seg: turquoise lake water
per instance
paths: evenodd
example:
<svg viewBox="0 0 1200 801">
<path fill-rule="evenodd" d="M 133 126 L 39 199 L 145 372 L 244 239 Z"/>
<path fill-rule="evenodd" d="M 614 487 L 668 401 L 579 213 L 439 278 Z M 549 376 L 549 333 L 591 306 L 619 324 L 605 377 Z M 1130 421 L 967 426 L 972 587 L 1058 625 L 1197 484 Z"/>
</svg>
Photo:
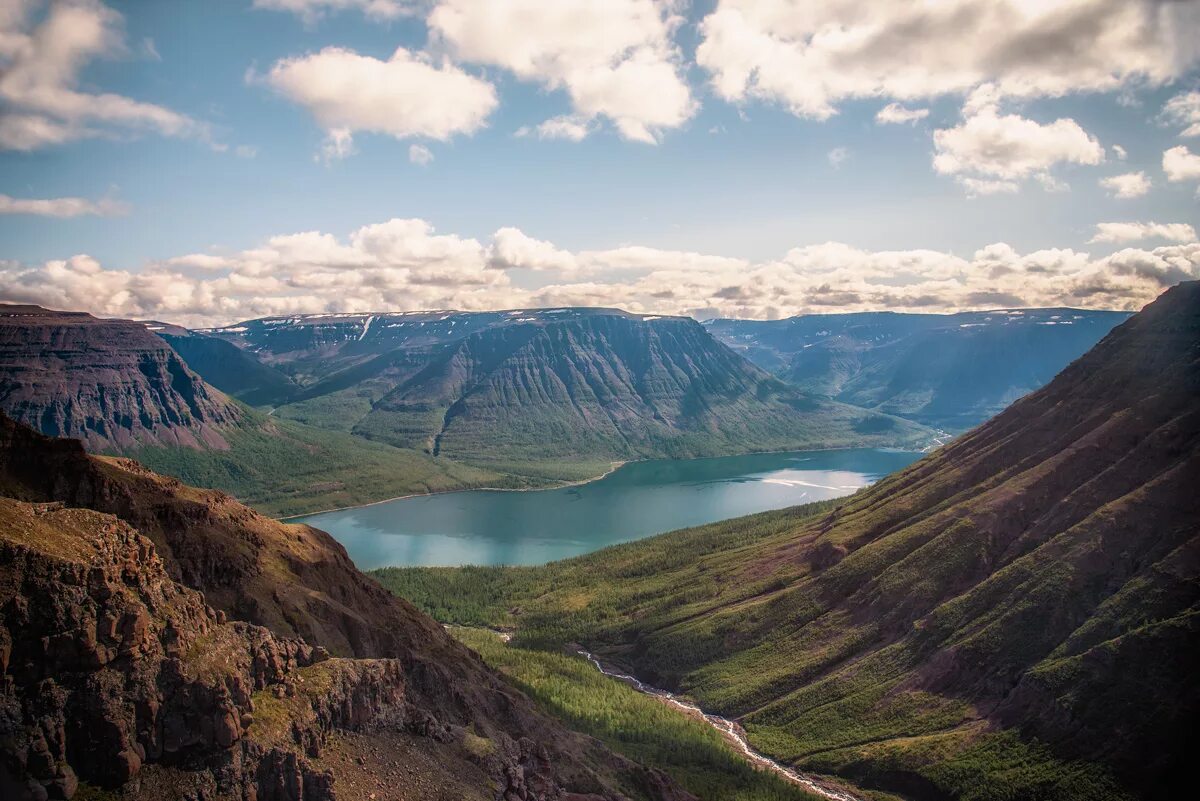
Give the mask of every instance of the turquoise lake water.
<svg viewBox="0 0 1200 801">
<path fill-rule="evenodd" d="M 848 494 L 916 461 L 920 453 L 875 449 L 758 454 L 704 459 L 647 461 L 627 464 L 599 480 L 566 488 L 521 492 L 478 490 L 409 498 L 293 519 L 326 530 L 345 546 L 359 568 L 366 570 L 389 565 L 410 566 L 481 564 L 540 564 L 681 528 Z"/>
</svg>

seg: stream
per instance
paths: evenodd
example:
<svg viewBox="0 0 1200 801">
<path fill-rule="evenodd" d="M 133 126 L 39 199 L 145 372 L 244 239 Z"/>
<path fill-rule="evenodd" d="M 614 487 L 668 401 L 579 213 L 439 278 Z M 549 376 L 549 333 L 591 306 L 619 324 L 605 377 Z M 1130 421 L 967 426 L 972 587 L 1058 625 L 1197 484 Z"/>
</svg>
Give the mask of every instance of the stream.
<svg viewBox="0 0 1200 801">
<path fill-rule="evenodd" d="M 814 793 L 832 801 L 861 801 L 857 797 L 825 784 L 815 777 L 809 776 L 777 762 L 755 750 L 749 744 L 741 727 L 733 721 L 717 715 L 707 713 L 697 706 L 681 700 L 672 693 L 646 684 L 633 676 L 608 669 L 591 653 L 579 647 L 576 652 L 585 658 L 603 675 L 625 682 L 638 691 L 657 698 L 666 703 L 675 706 L 688 715 L 702 719 L 722 734 L 725 738 L 739 747 L 745 758 L 753 764 L 776 773 Z M 506 642 L 512 636 L 502 634 Z"/>
</svg>

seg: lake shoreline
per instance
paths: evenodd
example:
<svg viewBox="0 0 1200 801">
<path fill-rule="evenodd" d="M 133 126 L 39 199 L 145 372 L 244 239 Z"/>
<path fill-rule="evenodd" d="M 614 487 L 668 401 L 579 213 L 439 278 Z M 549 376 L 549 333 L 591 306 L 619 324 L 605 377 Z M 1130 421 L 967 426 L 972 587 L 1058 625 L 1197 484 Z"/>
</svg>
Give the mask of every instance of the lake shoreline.
<svg viewBox="0 0 1200 801">
<path fill-rule="evenodd" d="M 704 456 L 689 457 L 682 459 L 674 459 L 658 457 L 612 461 L 609 469 L 598 475 L 584 479 L 557 483 L 541 487 L 508 488 L 500 487 L 464 487 L 426 492 L 410 493 L 370 502 L 326 509 L 271 519 L 288 525 L 300 519 L 330 513 L 370 507 L 394 501 L 469 492 L 542 492 L 586 485 L 604 479 L 624 466 L 655 461 L 694 461 L 745 456 L 809 452 L 818 453 L 857 450 L 894 450 L 900 452 L 927 454 L 946 444 L 935 439 L 934 444 L 924 448 L 911 450 L 893 446 L 854 445 L 822 448 L 794 448 Z"/>
</svg>

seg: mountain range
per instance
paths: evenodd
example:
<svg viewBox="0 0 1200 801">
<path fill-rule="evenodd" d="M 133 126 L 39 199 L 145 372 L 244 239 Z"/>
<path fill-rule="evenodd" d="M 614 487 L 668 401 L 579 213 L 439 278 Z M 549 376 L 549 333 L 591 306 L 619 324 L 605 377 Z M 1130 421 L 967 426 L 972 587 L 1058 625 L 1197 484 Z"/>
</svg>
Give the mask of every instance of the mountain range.
<svg viewBox="0 0 1200 801">
<path fill-rule="evenodd" d="M 1169 799 L 1190 782 L 1190 732 L 1200 710 L 1194 670 L 1200 654 L 1200 385 L 1200 282 L 1180 284 L 1115 329 L 1043 388 L 1017 401 L 993 419 L 848 500 L 772 512 L 645 540 L 540 568 L 393 569 L 380 573 L 386 584 L 457 622 L 515 628 L 515 644 L 551 649 L 578 642 L 624 671 L 685 694 L 743 727 L 757 748 L 800 769 L 843 776 L 868 787 L 921 799 Z"/>
<path fill-rule="evenodd" d="M 932 441 L 933 432 L 909 421 L 803 393 L 761 370 L 718 342 L 691 318 L 633 315 L 603 308 L 483 313 L 431 313 L 270 318 L 221 329 L 190 331 L 166 323 L 108 320 L 29 307 L 7 307 L 0 335 L 0 408 L 44 433 L 78 436 L 100 451 L 132 456 L 155 469 L 197 484 L 227 490 L 271 512 L 290 514 L 419 492 L 474 486 L 523 487 L 594 476 L 627 459 L 720 455 L 753 451 L 873 445 L 919 447 Z"/>
<path fill-rule="evenodd" d="M 714 319 L 704 324 L 714 336 L 761 367 L 803 390 L 955 432 L 967 430 L 1000 412 L 1012 402 L 1043 385 L 1125 319 L 1129 313 L 1061 308 L 1011 309 L 950 314 L 863 313 L 808 315 L 773 321 Z"/>
</svg>

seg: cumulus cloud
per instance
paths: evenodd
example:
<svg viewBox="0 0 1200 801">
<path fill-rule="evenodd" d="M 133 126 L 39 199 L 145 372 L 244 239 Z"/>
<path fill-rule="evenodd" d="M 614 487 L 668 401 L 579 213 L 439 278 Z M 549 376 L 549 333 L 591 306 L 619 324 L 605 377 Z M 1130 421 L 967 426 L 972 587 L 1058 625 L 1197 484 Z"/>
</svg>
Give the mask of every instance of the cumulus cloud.
<svg viewBox="0 0 1200 801">
<path fill-rule="evenodd" d="M 1111 91 L 1133 84 L 1161 85 L 1181 75 L 1198 58 L 1197 31 L 1200 15 L 1195 4 L 1139 0 L 964 0 L 942 3 L 898 2 L 891 0 L 721 0 L 701 24 L 696 60 L 709 73 L 716 94 L 734 102 L 755 99 L 776 103 L 798 116 L 825 119 L 836 113 L 839 102 L 852 98 L 885 97 L 900 101 L 923 100 L 951 93 L 965 93 L 985 83 L 994 83 L 1000 96 L 1022 98 L 1057 96 L 1083 91 Z"/>
<path fill-rule="evenodd" d="M 327 14 L 350 10 L 361 11 L 368 19 L 386 21 L 393 20 L 412 14 L 414 3 L 403 0 L 254 0 L 253 7 L 261 9 L 288 12 L 295 14 L 311 25 Z"/>
<path fill-rule="evenodd" d="M 1174 242 L 1186 243 L 1197 241 L 1196 232 L 1192 225 L 1180 223 L 1130 222 L 1109 222 L 1097 224 L 1095 234 L 1090 241 L 1094 243 L 1122 243 L 1147 239 L 1162 239 Z"/>
<path fill-rule="evenodd" d="M 85 216 L 118 216 L 128 213 L 128 205 L 111 199 L 92 200 L 76 197 L 68 197 L 43 199 L 16 198 L 0 193 L 0 214 L 17 215 L 30 215 L 66 218 Z"/>
<path fill-rule="evenodd" d="M 914 123 L 925 118 L 929 115 L 929 110 L 925 108 L 910 109 L 898 103 L 892 102 L 880 109 L 875 118 L 877 123 L 884 124 L 901 124 Z"/>
<path fill-rule="evenodd" d="M 960 177 L 963 182 L 969 177 L 1012 183 L 1030 177 L 1036 178 L 1052 191 L 1062 187 L 1050 174 L 1050 170 L 1061 163 L 1095 165 L 1104 161 L 1104 148 L 1073 120 L 1062 118 L 1046 124 L 1014 114 L 1002 114 L 995 104 L 985 101 L 972 100 L 968 101 L 965 119 L 956 127 L 934 131 L 934 168 L 938 173 Z"/>
<path fill-rule="evenodd" d="M 510 227 L 498 229 L 489 242 L 438 232 L 420 219 L 394 219 L 360 228 L 343 237 L 316 230 L 276 236 L 253 248 L 227 254 L 189 254 L 127 270 L 105 266 L 85 254 L 35 265 L 0 263 L 0 299 L 119 316 L 165 319 L 188 325 L 208 325 L 273 314 L 455 308 L 471 310 L 579 304 L 623 307 L 636 312 L 771 318 L 800 313 L 889 309 L 923 311 L 1054 305 L 1137 309 L 1171 283 L 1200 277 L 1200 245 L 1194 241 L 1152 249 L 1127 248 L 1101 258 L 1070 249 L 1049 249 L 1022 254 L 1003 242 L 984 247 L 968 257 L 934 250 L 870 251 L 835 242 L 796 247 L 776 259 L 756 262 L 724 256 L 630 245 L 610 249 L 573 252 Z"/>
<path fill-rule="evenodd" d="M 82 91 L 79 87 L 81 72 L 94 60 L 121 56 L 129 52 L 123 36 L 121 15 L 97 0 L 75 0 L 51 4 L 43 16 L 38 14 L 45 4 L 37 0 L 4 3 L 0 13 L 0 149 L 28 151 L 89 137 L 151 131 L 170 136 L 206 136 L 206 127 L 187 116 L 162 106 L 111 93 Z"/>
<path fill-rule="evenodd" d="M 1200 91 L 1191 91 L 1174 96 L 1168 100 L 1163 109 L 1162 115 L 1164 120 L 1171 124 L 1186 126 L 1179 136 L 1184 137 L 1195 137 L 1200 136 Z"/>
<path fill-rule="evenodd" d="M 1146 195 L 1151 187 L 1151 182 L 1144 172 L 1139 171 L 1107 177 L 1100 180 L 1099 184 L 1108 191 L 1114 197 L 1124 199 L 1138 198 Z"/>
<path fill-rule="evenodd" d="M 420 166 L 425 166 L 431 163 L 434 159 L 434 154 L 425 145 L 415 144 L 409 146 L 408 155 L 409 161 Z"/>
<path fill-rule="evenodd" d="M 388 135 L 398 139 L 420 137 L 444 141 L 458 134 L 470 134 L 482 127 L 498 103 L 494 86 L 448 63 L 434 64 L 428 57 L 399 48 L 387 62 L 342 48 L 330 47 L 316 53 L 278 60 L 261 80 L 283 96 L 307 108 L 328 135 L 321 152 L 326 159 L 341 158 L 354 152 L 353 135 L 361 131 Z M 252 74 L 251 82 L 261 78 Z"/>
<path fill-rule="evenodd" d="M 682 21 L 671 0 L 557 0 L 549 4 L 540 0 L 439 0 L 429 15 L 428 26 L 437 40 L 461 60 L 500 67 L 525 80 L 567 93 L 573 108 L 570 127 L 558 124 L 538 133 L 546 137 L 581 139 L 590 129 L 584 123 L 600 117 L 608 119 L 626 140 L 656 143 L 663 132 L 683 125 L 698 108 L 683 74 L 682 57 L 671 36 Z"/>
<path fill-rule="evenodd" d="M 1168 180 L 1172 182 L 1179 182 L 1193 180 L 1200 180 L 1200 155 L 1192 154 L 1186 146 L 1176 146 L 1164 152 L 1162 162 L 1162 168 Z"/>
<path fill-rule="evenodd" d="M 1128 155 L 1126 149 L 1120 145 L 1115 144 L 1111 146 L 1115 158 L 1120 161 L 1125 161 Z"/>
</svg>

